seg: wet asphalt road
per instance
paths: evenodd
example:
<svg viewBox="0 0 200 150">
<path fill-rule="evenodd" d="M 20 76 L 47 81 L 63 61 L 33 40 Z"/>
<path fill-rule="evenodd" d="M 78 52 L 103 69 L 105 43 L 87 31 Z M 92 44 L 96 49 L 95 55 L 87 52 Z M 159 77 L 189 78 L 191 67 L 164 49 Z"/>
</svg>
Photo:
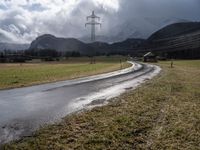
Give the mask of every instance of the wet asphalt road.
<svg viewBox="0 0 200 150">
<path fill-rule="evenodd" d="M 0 93 L 0 144 L 13 140 L 20 137 L 29 135 L 35 130 L 41 126 L 48 123 L 52 123 L 59 120 L 65 116 L 71 113 L 86 107 L 92 102 L 96 101 L 101 100 L 101 104 L 107 99 L 116 96 L 121 92 L 121 93 L 132 87 L 130 80 L 131 81 L 135 81 L 140 78 L 144 75 L 147 75 L 155 70 L 155 66 L 151 66 L 136 64 L 136 67 L 129 70 L 120 74 L 119 72 L 114 72 L 115 76 L 111 77 L 111 74 L 106 74 L 103 76 L 96 77 L 94 76 L 86 78 L 74 80 L 64 81 L 53 83 L 29 87 L 6 90 L 1 90 Z M 134 85 L 137 82 L 133 82 Z"/>
</svg>

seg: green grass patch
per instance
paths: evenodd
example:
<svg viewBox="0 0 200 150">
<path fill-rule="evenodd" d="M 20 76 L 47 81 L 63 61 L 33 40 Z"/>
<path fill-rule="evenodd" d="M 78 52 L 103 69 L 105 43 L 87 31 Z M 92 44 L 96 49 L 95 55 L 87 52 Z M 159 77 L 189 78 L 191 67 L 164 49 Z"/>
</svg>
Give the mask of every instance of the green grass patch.
<svg viewBox="0 0 200 150">
<path fill-rule="evenodd" d="M 174 68 L 170 68 L 170 62 L 161 62 L 160 65 L 163 69 L 162 73 L 157 77 L 142 86 L 136 90 L 126 93 L 117 98 L 113 99 L 110 104 L 102 107 L 98 107 L 88 111 L 66 117 L 61 123 L 45 127 L 36 132 L 32 137 L 27 138 L 5 145 L 4 144 L 4 149 L 45 149 L 82 149 L 88 150 L 105 149 L 121 150 L 128 149 L 173 149 L 188 150 L 199 149 L 200 145 L 200 61 L 174 61 Z"/>
<path fill-rule="evenodd" d="M 127 63 L 126 64 L 124 56 L 123 58 L 118 56 L 114 57 L 99 57 L 95 58 L 96 63 L 94 64 L 90 64 L 90 58 L 85 57 L 83 58 L 69 58 L 66 60 L 59 62 L 39 63 L 35 63 L 13 64 L 0 64 L 0 89 L 8 88 L 19 87 L 38 84 L 50 82 L 76 78 L 81 77 L 98 74 L 112 71 L 121 69 L 120 61 L 119 61 L 121 58 L 122 62 L 122 68 L 125 68 L 130 66 L 131 65 Z"/>
</svg>

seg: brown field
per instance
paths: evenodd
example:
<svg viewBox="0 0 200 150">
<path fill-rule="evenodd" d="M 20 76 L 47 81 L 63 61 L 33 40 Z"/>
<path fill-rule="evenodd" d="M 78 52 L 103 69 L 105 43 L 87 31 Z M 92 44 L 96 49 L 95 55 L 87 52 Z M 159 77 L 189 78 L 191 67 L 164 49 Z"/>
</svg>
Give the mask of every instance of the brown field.
<svg viewBox="0 0 200 150">
<path fill-rule="evenodd" d="M 39 84 L 64 80 L 77 78 L 92 75 L 109 72 L 125 68 L 130 66 L 130 64 L 126 63 L 126 61 L 125 57 L 121 57 L 117 56 L 115 57 L 97 57 L 96 59 L 96 63 L 94 64 L 90 64 L 90 58 L 84 57 L 86 58 L 70 58 L 66 60 L 59 62 L 40 62 L 36 60 L 31 62 L 32 63 L 20 63 L 0 64 L 0 89 L 11 88 L 27 86 Z M 120 63 L 120 62 L 120 58 L 122 61 L 122 67 Z"/>
<path fill-rule="evenodd" d="M 39 149 L 43 150 L 50 149 L 55 150 L 60 149 L 67 150 L 74 149 L 87 150 L 106 149 L 117 150 L 150 149 L 169 149 L 192 150 L 200 149 L 200 60 L 196 61 L 174 61 L 174 68 L 170 68 L 170 62 L 160 62 L 159 64 L 163 69 L 162 73 L 136 90 L 124 94 L 117 98 L 111 100 L 109 105 L 95 108 L 92 110 L 76 114 L 66 117 L 61 123 L 45 127 L 36 132 L 32 137 L 27 138 L 5 145 L 3 149 L 17 149 Z"/>
</svg>

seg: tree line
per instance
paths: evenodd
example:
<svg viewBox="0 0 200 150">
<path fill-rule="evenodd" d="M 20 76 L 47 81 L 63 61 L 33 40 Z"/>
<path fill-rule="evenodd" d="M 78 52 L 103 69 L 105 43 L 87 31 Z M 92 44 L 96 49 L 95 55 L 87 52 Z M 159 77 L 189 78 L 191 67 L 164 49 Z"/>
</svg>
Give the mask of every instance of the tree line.
<svg viewBox="0 0 200 150">
<path fill-rule="evenodd" d="M 44 61 L 52 61 L 56 60 L 58 61 L 60 57 L 79 57 L 81 56 L 80 52 L 72 51 L 63 52 L 59 52 L 53 49 L 33 49 L 29 50 L 20 50 L 18 51 L 4 50 L 0 52 L 0 61 L 1 63 L 8 62 L 26 62 L 27 60 L 36 59 L 40 59 Z"/>
</svg>

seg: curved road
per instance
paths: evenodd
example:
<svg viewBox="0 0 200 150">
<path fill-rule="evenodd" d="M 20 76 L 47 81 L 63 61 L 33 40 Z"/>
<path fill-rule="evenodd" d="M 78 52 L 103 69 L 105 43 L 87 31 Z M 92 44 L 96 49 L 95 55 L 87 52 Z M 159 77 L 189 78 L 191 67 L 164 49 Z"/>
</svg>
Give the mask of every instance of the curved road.
<svg viewBox="0 0 200 150">
<path fill-rule="evenodd" d="M 41 126 L 47 123 L 52 123 L 59 120 L 63 117 L 71 113 L 85 108 L 106 104 L 107 100 L 113 97 L 115 97 L 128 90 L 134 88 L 144 82 L 148 79 L 150 79 L 160 72 L 160 68 L 156 66 L 133 63 L 133 66 L 127 69 L 110 73 L 99 75 L 78 79 L 46 84 L 29 87 L 6 90 L 0 90 L 0 144 L 16 139 L 20 137 L 30 135 L 33 131 L 37 129 Z"/>
</svg>

